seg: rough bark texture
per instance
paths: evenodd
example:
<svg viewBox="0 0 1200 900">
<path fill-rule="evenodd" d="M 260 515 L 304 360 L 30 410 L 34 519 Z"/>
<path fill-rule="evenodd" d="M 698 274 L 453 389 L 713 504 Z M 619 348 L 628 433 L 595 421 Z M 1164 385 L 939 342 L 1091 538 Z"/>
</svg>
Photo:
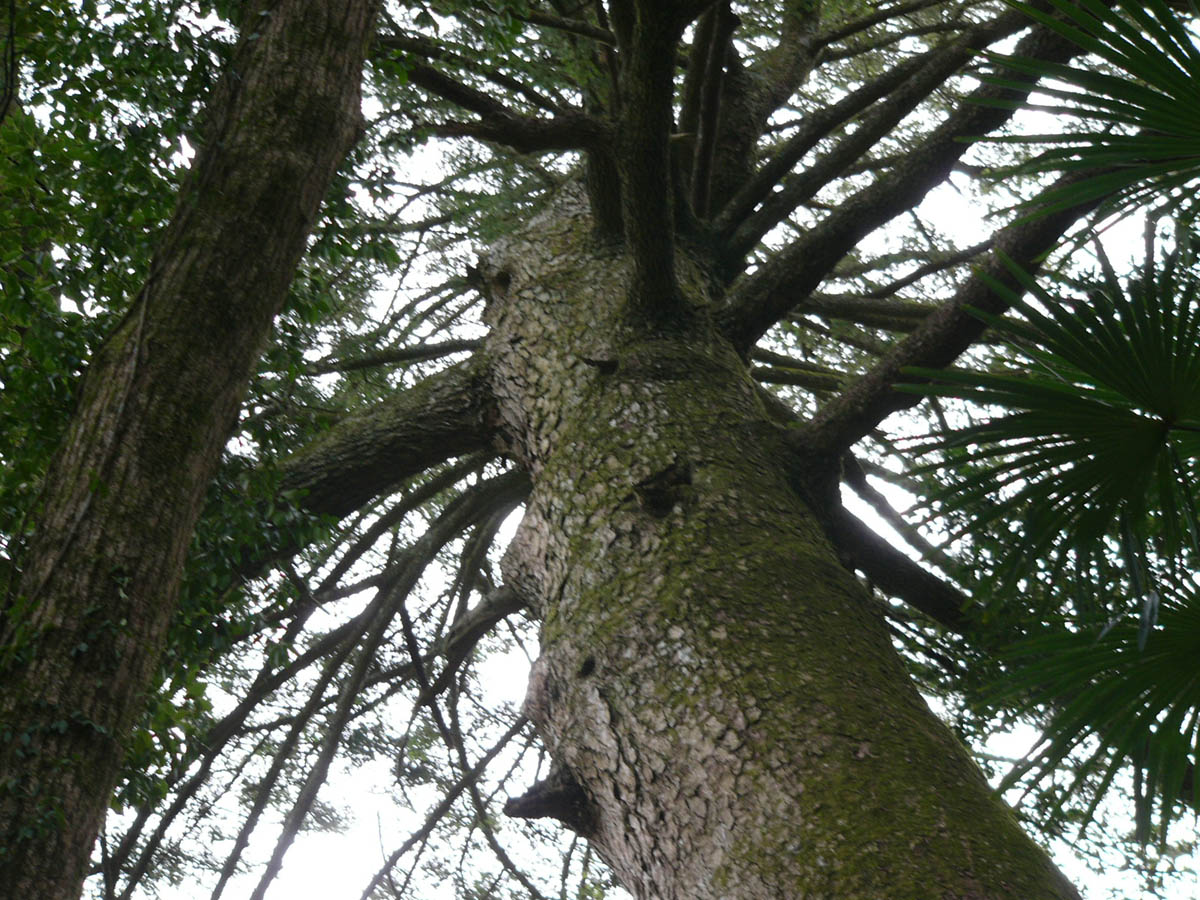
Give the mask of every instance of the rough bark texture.
<svg viewBox="0 0 1200 900">
<path fill-rule="evenodd" d="M 586 835 L 637 898 L 951 898 L 1036 900 L 1079 896 L 1021 829 L 959 745 L 918 696 L 892 649 L 878 612 L 835 555 L 820 526 L 792 488 L 785 434 L 764 409 L 742 359 L 705 319 L 714 300 L 702 270 L 681 259 L 676 275 L 683 299 L 697 312 L 689 332 L 666 339 L 632 332 L 622 311 L 633 266 L 622 256 L 588 248 L 590 227 L 581 197 L 567 191 L 556 208 L 495 250 L 484 269 L 494 285 L 488 311 L 494 388 L 511 451 L 534 475 L 534 492 L 506 563 L 506 579 L 531 596 L 543 620 L 542 648 L 526 705 L 559 765 L 551 782 L 511 806 L 522 815 L 554 815 Z"/>
<path fill-rule="evenodd" d="M 329 180 L 359 129 L 362 56 L 376 12 L 373 0 L 340 3 L 285 0 L 246 11 L 246 29 L 210 111 L 205 143 L 142 292 L 125 320 L 92 361 L 66 442 L 46 481 L 37 537 L 27 557 L 15 602 L 7 611 L 0 672 L 0 894 L 6 897 L 67 898 L 77 895 L 121 760 L 123 741 L 152 677 L 176 598 L 178 576 L 202 495 L 230 431 L 252 366 L 284 297 Z"/>
</svg>

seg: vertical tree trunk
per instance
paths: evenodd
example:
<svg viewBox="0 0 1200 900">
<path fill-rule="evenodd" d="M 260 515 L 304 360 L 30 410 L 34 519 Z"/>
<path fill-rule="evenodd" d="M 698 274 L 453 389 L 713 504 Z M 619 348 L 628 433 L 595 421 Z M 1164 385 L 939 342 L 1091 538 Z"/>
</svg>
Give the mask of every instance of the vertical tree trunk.
<svg viewBox="0 0 1200 900">
<path fill-rule="evenodd" d="M 24 560 L 18 595 L 6 612 L 0 669 L 0 891 L 6 897 L 68 898 L 77 896 L 122 757 L 123 742 L 151 680 L 176 599 L 179 575 L 201 499 L 231 429 L 256 356 L 283 301 L 322 198 L 359 125 L 361 68 L 375 16 L 375 0 L 286 0 L 247 6 L 243 35 L 210 108 L 204 144 L 143 289 L 125 320 L 92 360 L 66 441 L 46 479 L 36 538 Z"/>
<path fill-rule="evenodd" d="M 632 332 L 620 315 L 630 268 L 625 258 L 587 251 L 589 224 L 581 202 L 574 200 L 496 250 L 486 269 L 493 287 L 489 308 L 495 387 L 513 451 L 534 473 L 534 493 L 506 564 L 506 577 L 532 592 L 543 616 L 542 653 L 534 672 L 526 706 L 564 771 L 511 806 L 516 814 L 553 814 L 589 837 L 629 890 L 638 898 L 770 898 L 1044 900 L 1079 896 L 1021 829 L 960 746 L 919 697 L 891 646 L 879 613 L 831 548 L 788 478 L 783 430 L 768 418 L 742 360 L 703 320 L 686 335 L 665 339 Z M 680 262 L 684 300 L 703 312 L 710 300 L 703 273 Z"/>
</svg>

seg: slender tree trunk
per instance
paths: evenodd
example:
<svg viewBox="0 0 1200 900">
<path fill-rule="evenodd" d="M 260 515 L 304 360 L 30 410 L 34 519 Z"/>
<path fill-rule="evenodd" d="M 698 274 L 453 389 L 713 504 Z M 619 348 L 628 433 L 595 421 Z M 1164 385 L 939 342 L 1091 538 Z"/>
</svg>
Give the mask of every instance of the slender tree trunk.
<svg viewBox="0 0 1200 900">
<path fill-rule="evenodd" d="M 285 0 L 247 6 L 243 35 L 209 110 L 205 142 L 143 289 L 127 317 L 92 360 L 66 441 L 46 479 L 36 538 L 24 560 L 18 595 L 6 611 L 0 669 L 0 890 L 3 897 L 76 898 L 119 769 L 125 740 L 156 667 L 176 598 L 179 574 L 203 493 L 230 433 L 251 369 L 286 294 L 322 197 L 359 128 L 361 65 L 375 16 L 375 0 Z"/>
<path fill-rule="evenodd" d="M 994 795 L 963 749 L 918 696 L 891 646 L 879 612 L 836 555 L 793 485 L 784 431 L 765 411 L 742 359 L 704 320 L 712 298 L 701 270 L 679 263 L 684 300 L 700 312 L 690 333 L 664 338 L 638 332 L 621 313 L 631 267 L 623 257 L 588 250 L 590 225 L 581 199 L 568 199 L 493 254 L 487 265 L 494 385 L 513 453 L 533 472 L 535 488 L 506 565 L 506 578 L 531 594 L 543 617 L 542 648 L 526 705 L 561 769 L 508 808 L 520 816 L 554 815 L 588 837 L 628 888 L 638 898 L 771 898 L 1036 900 L 1079 897 Z"/>
</svg>

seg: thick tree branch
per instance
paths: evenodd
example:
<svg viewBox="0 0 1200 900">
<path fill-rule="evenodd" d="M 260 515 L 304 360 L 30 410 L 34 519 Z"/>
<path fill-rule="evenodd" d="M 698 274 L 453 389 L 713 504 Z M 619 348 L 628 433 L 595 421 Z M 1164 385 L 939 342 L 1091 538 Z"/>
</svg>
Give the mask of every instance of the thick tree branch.
<svg viewBox="0 0 1200 900">
<path fill-rule="evenodd" d="M 802 387 L 818 393 L 828 394 L 841 388 L 846 380 L 846 375 L 830 368 L 759 348 L 755 348 L 751 353 L 751 360 L 766 364 L 753 367 L 751 373 L 755 380 L 763 384 L 784 384 Z"/>
<path fill-rule="evenodd" d="M 865 326 L 904 332 L 912 331 L 937 306 L 913 301 L 868 299 L 855 294 L 839 295 L 812 294 L 804 305 L 802 314 L 797 313 L 796 317 L 813 315 L 826 320 L 835 319 Z"/>
<path fill-rule="evenodd" d="M 436 41 L 423 37 L 395 32 L 377 37 L 373 45 L 374 49 L 412 54 L 426 59 L 452 63 L 457 66 L 464 68 L 502 88 L 522 97 L 534 106 L 556 115 L 563 111 L 561 103 L 537 91 L 519 79 L 491 68 L 482 68 L 478 60 L 469 58 L 450 51 Z"/>
<path fill-rule="evenodd" d="M 558 149 L 603 149 L 611 140 L 611 129 L 607 124 L 579 110 L 563 110 L 552 118 L 539 118 L 516 113 L 488 94 L 462 83 L 423 63 L 414 63 L 409 70 L 409 78 L 415 84 L 480 116 L 479 122 L 456 122 L 430 125 L 433 132 L 446 136 L 466 136 L 503 143 L 522 153 Z"/>
<path fill-rule="evenodd" d="M 874 54 L 881 50 L 901 43 L 911 39 L 937 34 L 960 33 L 966 29 L 963 23 L 943 22 L 909 28 L 904 31 L 885 35 L 875 40 L 867 41 L 857 45 L 845 47 L 839 50 L 827 51 L 823 56 L 823 61 L 832 62 L 841 61 L 867 54 Z"/>
<path fill-rule="evenodd" d="M 282 490 L 301 492 L 300 505 L 312 513 L 343 516 L 423 470 L 446 459 L 489 447 L 494 431 L 490 390 L 483 360 L 477 357 L 449 368 L 334 426 L 326 435 L 282 463 Z"/>
<path fill-rule="evenodd" d="M 845 454 L 842 467 L 844 481 L 863 502 L 867 503 L 878 516 L 886 522 L 911 546 L 920 554 L 922 559 L 931 561 L 945 572 L 954 571 L 954 564 L 945 552 L 930 542 L 915 525 L 906 520 L 903 515 L 893 507 L 885 496 L 871 484 L 861 462 L 851 454 Z"/>
<path fill-rule="evenodd" d="M 554 119 L 489 117 L 476 122 L 456 121 L 426 123 L 421 126 L 430 134 L 447 138 L 470 138 L 481 141 L 504 145 L 521 154 L 567 150 L 598 149 L 611 135 L 607 128 L 589 117 L 576 120 L 574 114 L 565 114 Z"/>
<path fill-rule="evenodd" d="M 712 6 L 716 0 L 634 0 L 637 16 L 641 22 L 648 22 L 665 24 L 665 25 L 680 34 L 685 26 Z"/>
<path fill-rule="evenodd" d="M 924 63 L 898 84 L 885 101 L 876 106 L 852 133 L 842 139 L 804 172 L 783 182 L 782 189 L 762 196 L 762 207 L 740 224 L 728 238 L 731 254 L 738 257 L 747 253 L 767 232 L 856 162 L 960 68 L 980 49 L 1025 27 L 1029 20 L 1019 11 L 1009 11 L 994 21 L 975 29 L 945 47 L 929 52 L 922 57 Z M 1046 49 L 1043 42 L 1033 35 L 1021 43 L 1019 52 L 1030 54 Z M 972 98 L 976 103 L 998 94 L 995 88 L 983 87 Z M 807 139 L 790 147 L 784 158 L 795 157 L 809 143 Z M 980 119 L 979 126 L 994 129 L 1006 119 L 994 116 L 994 124 Z M 954 158 L 965 152 L 966 145 L 958 144 Z M 978 111 L 960 105 L 960 115 Z M 941 128 L 953 127 L 953 114 Z M 907 71 L 905 64 L 896 67 Z M 773 167 L 778 172 L 780 162 Z"/>
<path fill-rule="evenodd" d="M 712 153 L 711 176 L 697 182 L 708 198 L 698 207 L 698 215 L 706 219 L 712 210 L 721 208 L 751 177 L 758 143 L 773 115 L 795 92 L 815 65 L 819 49 L 813 41 L 820 12 L 820 4 L 801 0 L 788 0 L 776 12 L 778 41 L 774 47 L 744 65 L 738 44 L 725 39 L 722 51 L 726 69 L 716 82 L 711 78 L 704 79 L 710 90 L 720 87 L 720 127 L 708 135 L 703 153 Z M 708 46 L 712 38 L 708 36 L 703 38 Z M 706 17 L 715 17 L 715 8 Z"/>
<path fill-rule="evenodd" d="M 927 570 L 897 549 L 842 506 L 837 479 L 829 476 L 829 468 L 813 472 L 807 448 L 798 444 L 793 469 L 798 476 L 794 484 L 817 514 L 842 563 L 861 572 L 887 594 L 903 601 L 952 632 L 965 633 L 969 623 L 965 613 L 969 598 L 955 587 Z M 768 408 L 781 424 L 793 429 L 800 423 L 795 411 L 761 388 L 760 395 Z M 865 477 L 852 457 L 847 457 L 848 483 L 865 482 Z"/>
<path fill-rule="evenodd" d="M 913 149 L 907 160 L 850 198 L 731 291 L 721 317 L 726 334 L 739 346 L 747 349 L 773 324 L 795 307 L 831 272 L 838 261 L 866 235 L 919 203 L 928 191 L 943 180 L 969 145 L 962 139 L 987 134 L 1011 118 L 1017 105 L 1032 91 L 1032 81 L 1027 89 L 1019 90 L 986 85 L 976 90 L 920 145 Z M 1076 45 L 1047 29 L 1038 26 L 1019 44 L 1022 56 L 1063 62 L 1080 52 Z M 993 100 L 1015 101 L 1009 109 L 984 104 Z"/>
<path fill-rule="evenodd" d="M 717 10 L 710 10 L 699 19 L 694 29 L 686 66 L 678 121 L 679 137 L 687 136 L 690 140 L 694 140 L 700 128 L 700 114 L 706 70 L 706 62 L 712 45 L 717 16 Z"/>
<path fill-rule="evenodd" d="M 761 56 L 745 73 L 748 92 L 739 102 L 745 106 L 745 121 L 751 125 L 755 136 L 759 135 L 770 118 L 801 86 L 818 60 L 821 43 L 817 37 L 822 4 L 808 0 L 789 0 L 780 5 L 779 39 L 775 46 Z"/>
<path fill-rule="evenodd" d="M 939 368 L 948 365 L 981 336 L 986 325 L 966 310 L 970 306 L 998 315 L 1009 307 L 1009 299 L 992 288 L 995 281 L 1019 291 L 1017 280 L 994 252 L 983 267 L 968 279 L 951 300 L 929 315 L 917 329 L 892 349 L 880 362 L 821 410 L 797 435 L 817 458 L 829 458 L 826 454 L 840 455 L 893 412 L 913 406 L 920 401 L 919 395 L 895 392 L 893 386 L 902 381 L 914 382 L 920 379 L 902 375 L 901 368 L 912 366 Z M 996 237 L 995 246 L 1028 272 L 1036 271 L 1042 259 L 1075 221 L 1099 204 L 1098 199 L 1081 206 L 1062 210 L 1030 220 L 1022 219 L 1002 230 Z M 1051 190 L 1085 176 L 1073 175 L 1047 190 Z"/>
<path fill-rule="evenodd" d="M 712 224 L 715 231 L 729 237 L 744 220 L 774 189 L 785 175 L 824 137 L 877 100 L 908 80 L 927 63 L 929 56 L 941 51 L 935 50 L 900 63 L 882 75 L 847 95 L 835 103 L 806 115 L 796 132 L 769 158 L 725 205 Z"/>
<path fill-rule="evenodd" d="M 631 318 L 654 329 L 679 327 L 684 307 L 678 295 L 674 266 L 676 235 L 674 201 L 674 178 L 669 143 L 674 117 L 673 102 L 676 46 L 682 27 L 675 4 L 664 4 L 665 9 L 652 8 L 637 0 L 628 25 L 628 49 L 622 51 L 621 82 L 622 103 L 620 125 L 616 139 L 616 160 L 622 188 L 622 217 L 626 242 L 634 264 L 629 293 Z M 621 4 L 611 4 L 615 24 Z"/>
<path fill-rule="evenodd" d="M 850 565 L 859 570 L 875 585 L 886 593 L 899 599 L 928 616 L 947 629 L 960 634 L 966 632 L 968 621 L 963 612 L 968 602 L 966 595 L 916 563 L 839 504 L 829 513 L 830 536 L 839 552 Z"/>
<path fill-rule="evenodd" d="M 771 384 L 786 385 L 804 388 L 814 393 L 827 395 L 841 388 L 846 379 L 844 375 L 834 372 L 827 373 L 805 368 L 784 368 L 768 366 L 756 366 L 751 369 L 751 376 L 761 384 Z"/>
<path fill-rule="evenodd" d="M 616 37 L 609 29 L 593 24 L 585 20 L 563 17 L 537 11 L 530 11 L 529 13 L 516 17 L 526 22 L 587 38 L 609 46 L 616 44 Z"/>
<path fill-rule="evenodd" d="M 692 173 L 692 211 L 702 219 L 708 217 L 712 172 L 720 130 L 722 94 L 725 62 L 729 42 L 738 21 L 731 11 L 728 2 L 723 2 L 708 16 L 712 17 L 713 28 L 709 37 L 699 104 L 698 127 Z"/>
</svg>

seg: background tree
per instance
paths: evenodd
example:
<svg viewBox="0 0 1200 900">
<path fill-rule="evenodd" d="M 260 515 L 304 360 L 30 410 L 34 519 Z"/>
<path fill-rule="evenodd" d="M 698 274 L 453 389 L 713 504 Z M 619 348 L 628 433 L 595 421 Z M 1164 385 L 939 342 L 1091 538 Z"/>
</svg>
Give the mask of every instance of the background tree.
<svg viewBox="0 0 1200 900">
<path fill-rule="evenodd" d="M 936 549 L 879 495 L 880 477 L 925 495 L 931 475 L 904 476 L 894 436 L 915 426 L 885 419 L 919 399 L 893 390 L 906 368 L 987 363 L 995 337 L 969 307 L 1000 315 L 1013 304 L 1020 271 L 1032 271 L 1101 196 L 1051 194 L 1039 218 L 1010 218 L 989 236 L 950 234 L 925 195 L 947 185 L 988 203 L 975 179 L 1008 156 L 1000 149 L 972 150 L 968 139 L 1007 128 L 1028 97 L 1032 73 L 978 86 L 976 52 L 1018 35 L 1017 53 L 1042 65 L 1081 54 L 1070 34 L 992 4 L 508 3 L 447 2 L 385 11 L 370 54 L 368 124 L 325 209 L 208 497 L 156 685 L 130 742 L 114 820 L 97 849 L 95 890 L 127 897 L 158 880 L 210 869 L 215 897 L 230 883 L 255 829 L 278 808 L 283 827 L 253 895 L 262 896 L 304 823 L 334 823 L 337 811 L 316 795 L 337 760 L 393 760 L 395 784 L 431 812 L 366 888 L 382 896 L 404 893 L 419 868 L 457 880 L 459 893 L 548 893 L 552 884 L 505 847 L 521 830 L 495 814 L 556 818 L 586 838 L 629 891 L 644 896 L 929 896 L 1059 897 L 1076 895 L 1020 831 L 910 685 L 949 695 L 995 665 L 995 650 L 1076 602 L 1054 582 L 1025 579 L 1018 603 L 998 604 L 1005 524 L 977 523 L 971 542 Z M 37 182 L 29 162 L 4 187 L 22 199 L 12 233 L 29 234 L 4 268 L 25 304 L 4 364 L 64 378 L 118 296 L 87 264 L 97 250 L 66 239 L 82 214 L 65 184 Z M 158 49 L 195 82 L 211 81 L 228 31 L 192 11 L 94 16 L 77 57 L 39 31 L 20 140 L 46 143 L 81 104 L 72 77 L 97 71 L 110 35 Z M 6 496 L 7 557 L 28 574 L 46 551 L 25 544 L 29 521 L 51 521 L 32 501 L 65 406 L 54 379 L 27 378 L 47 417 L 8 414 L 38 440 L 4 448 L 13 486 Z M 487 654 L 530 639 L 527 621 L 540 625 L 540 654 L 526 708 L 541 737 L 515 711 L 487 704 L 478 676 Z M 66 164 L 130 122 L 178 121 L 163 108 L 195 93 L 131 91 L 61 151 Z M 840 506 L 839 483 L 859 492 L 941 568 L 940 576 L 908 560 Z M 92 174 L 95 197 L 164 190 L 146 174 L 123 181 L 111 165 Z M 602 881 L 590 854 L 570 840 L 561 878 L 593 891 Z M 547 751 L 553 762 L 532 791 L 509 784 L 521 761 Z M 156 155 L 118 139 L 120 159 L 158 158 L 169 179 L 178 123 Z M 412 153 L 446 146 L 440 174 L 415 183 Z M 500 563 L 502 521 L 525 499 L 523 523 Z M 238 274 L 195 280 L 208 291 L 257 290 Z M 135 280 L 146 253 L 120 243 L 117 268 Z M 996 205 L 1040 189 L 1034 180 L 1011 177 Z M 90 273 L 66 289 L 49 265 Z M 42 338 L 69 320 L 74 347 Z M 229 795 L 239 819 L 207 816 Z M 146 539 L 142 521 L 108 532 Z M 241 230 L 224 230 L 239 248 L 257 252 Z M 185 838 L 198 821 L 209 831 L 203 846 Z M 456 833 L 461 854 L 434 836 Z"/>
<path fill-rule="evenodd" d="M 249 5 L 243 9 L 243 29 L 199 135 L 204 143 L 137 296 L 129 302 L 120 321 L 92 353 L 60 451 L 39 476 L 35 531 L 13 567 L 3 632 L 0 767 L 1 877 L 8 894 L 52 897 L 76 894 L 123 757 L 127 734 L 142 708 L 175 605 L 178 577 L 207 483 L 211 480 L 264 338 L 282 305 L 313 216 L 358 126 L 362 57 L 376 15 L 372 3 L 322 4 Z M 5 254 L 6 295 L 15 298 L 6 330 L 17 342 L 6 362 L 16 371 L 27 334 L 34 362 L 47 355 L 42 327 L 55 315 L 42 278 L 55 251 L 53 223 L 44 226 L 34 205 L 43 187 L 26 158 L 24 171 L 4 183 L 24 203 L 10 213 L 15 252 Z M 7 156 L 37 157 L 43 137 L 28 114 L 6 131 Z M 54 144 L 63 108 L 42 108 L 35 96 L 32 106 L 52 119 L 44 140 Z M 63 74 L 66 94 L 100 73 L 84 68 Z M 56 9 L 46 22 L 22 22 L 21 36 L 37 44 L 38 34 L 26 27 L 52 26 Z M 9 52 L 17 46 L 14 10 L 10 9 Z M 160 22 L 156 38 L 172 38 L 170 26 Z M 151 129 L 151 123 L 134 120 L 129 129 Z M 107 9 L 103 15 L 120 20 L 122 11 Z"/>
</svg>

